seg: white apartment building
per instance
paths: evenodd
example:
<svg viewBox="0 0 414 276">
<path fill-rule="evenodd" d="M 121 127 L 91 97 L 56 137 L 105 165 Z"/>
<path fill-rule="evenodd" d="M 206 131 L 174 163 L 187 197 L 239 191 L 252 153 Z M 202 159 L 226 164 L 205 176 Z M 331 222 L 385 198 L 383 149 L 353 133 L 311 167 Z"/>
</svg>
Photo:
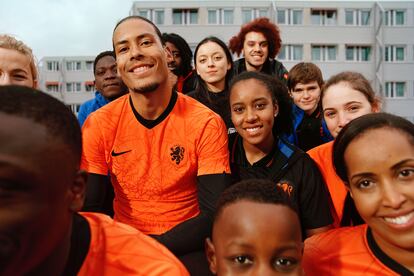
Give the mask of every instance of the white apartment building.
<svg viewBox="0 0 414 276">
<path fill-rule="evenodd" d="M 228 0 L 216 1 L 207 0 L 201 1 L 186 0 L 172 1 L 139 0 L 133 3 L 129 15 L 141 15 L 153 21 L 164 32 L 174 32 L 184 37 L 192 49 L 206 36 L 214 35 L 226 42 L 239 31 L 241 25 L 255 18 L 264 16 L 268 17 L 280 27 L 283 46 L 277 58 L 289 69 L 298 62 L 303 61 L 313 62 L 321 68 L 325 79 L 341 71 L 350 70 L 362 73 L 371 81 L 376 90 L 384 99 L 384 110 L 407 118 L 414 122 L 414 1 L 255 1 L 232 1 Z"/>
<path fill-rule="evenodd" d="M 45 57 L 40 60 L 39 69 L 40 81 L 39 85 L 40 89 L 64 102 L 76 115 L 79 110 L 80 105 L 86 101 L 94 97 L 94 93 L 95 89 L 94 84 L 93 65 L 95 57 L 93 56 L 71 56 L 69 57 Z"/>
<path fill-rule="evenodd" d="M 239 31 L 241 25 L 255 18 L 264 16 L 268 17 L 280 27 L 283 46 L 277 58 L 289 69 L 300 61 L 312 61 L 321 68 L 325 79 L 341 71 L 350 70 L 362 73 L 371 81 L 374 88 L 383 98 L 385 111 L 400 115 L 414 121 L 414 1 L 263 1 L 225 0 L 217 1 L 209 0 L 199 1 L 189 0 L 171 1 L 141 0 L 133 2 L 129 15 L 141 15 L 153 21 L 164 32 L 174 32 L 184 37 L 192 49 L 206 36 L 214 35 L 226 42 Z M 63 101 L 76 113 L 80 105 L 87 100 L 93 98 L 93 57 L 73 56 L 69 57 L 44 57 L 40 64 L 40 88 Z"/>
</svg>

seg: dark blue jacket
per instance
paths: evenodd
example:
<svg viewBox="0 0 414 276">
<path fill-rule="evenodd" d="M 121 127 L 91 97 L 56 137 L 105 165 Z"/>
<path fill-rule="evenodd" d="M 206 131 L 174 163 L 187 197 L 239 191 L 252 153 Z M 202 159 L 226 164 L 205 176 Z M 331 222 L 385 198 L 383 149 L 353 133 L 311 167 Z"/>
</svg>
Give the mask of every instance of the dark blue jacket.
<svg viewBox="0 0 414 276">
<path fill-rule="evenodd" d="M 91 113 L 95 111 L 110 102 L 109 101 L 109 100 L 102 96 L 102 95 L 99 91 L 95 91 L 95 98 L 92 99 L 87 101 L 81 105 L 78 114 L 78 120 L 81 127 L 82 127 L 86 119 L 89 115 Z"/>
</svg>

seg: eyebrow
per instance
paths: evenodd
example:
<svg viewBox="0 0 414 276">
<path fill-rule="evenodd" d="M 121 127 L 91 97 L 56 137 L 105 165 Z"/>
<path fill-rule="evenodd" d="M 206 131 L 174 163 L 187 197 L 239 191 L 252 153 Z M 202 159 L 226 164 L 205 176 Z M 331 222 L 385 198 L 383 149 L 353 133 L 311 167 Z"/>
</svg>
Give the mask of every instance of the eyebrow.
<svg viewBox="0 0 414 276">
<path fill-rule="evenodd" d="M 259 97 L 261 98 L 254 99 L 253 102 L 254 103 L 261 100 L 267 100 L 267 98 L 265 97 Z M 244 103 L 238 102 L 237 102 L 231 105 L 243 104 Z"/>
<path fill-rule="evenodd" d="M 414 162 L 414 159 L 412 158 L 407 158 L 409 159 L 405 159 L 397 163 L 392 166 L 391 167 L 392 170 L 394 170 L 400 167 L 406 163 L 409 162 Z M 351 180 L 358 177 L 364 177 L 376 175 L 374 173 L 368 172 L 362 172 L 351 176 Z"/>
<path fill-rule="evenodd" d="M 134 40 L 140 40 L 148 36 L 150 36 L 152 39 L 154 36 L 154 35 L 150 33 L 144 33 L 134 38 Z M 129 40 L 128 39 L 124 39 L 120 41 L 119 41 L 114 44 L 116 46 L 121 44 L 125 44 L 129 42 Z"/>
<path fill-rule="evenodd" d="M 358 104 L 362 104 L 362 102 L 356 101 L 350 101 L 352 102 L 348 102 L 343 105 L 343 106 L 347 106 L 348 105 L 357 103 Z M 327 110 L 332 110 L 336 108 L 328 107 L 330 108 L 327 108 L 323 109 L 323 112 Z"/>
<path fill-rule="evenodd" d="M 13 69 L 12 72 L 15 73 L 23 73 L 27 74 L 29 73 L 25 70 L 20 68 L 15 68 L 17 69 Z"/>
</svg>

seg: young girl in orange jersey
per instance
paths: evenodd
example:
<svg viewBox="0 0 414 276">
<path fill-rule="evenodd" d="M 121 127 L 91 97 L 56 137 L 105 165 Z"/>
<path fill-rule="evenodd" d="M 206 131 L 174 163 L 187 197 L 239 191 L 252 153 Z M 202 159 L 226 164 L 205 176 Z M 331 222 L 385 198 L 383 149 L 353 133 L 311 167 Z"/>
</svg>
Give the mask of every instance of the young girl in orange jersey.
<svg viewBox="0 0 414 276">
<path fill-rule="evenodd" d="M 380 101 L 375 94 L 367 79 L 361 74 L 354 72 L 343 72 L 333 76 L 326 82 L 321 95 L 322 106 L 324 119 L 331 134 L 335 138 L 343 127 L 352 120 L 366 114 L 380 111 Z M 341 225 L 359 224 L 358 220 L 351 223 L 348 219 L 350 214 L 355 212 L 351 198 L 347 196 L 347 192 L 343 183 L 336 174 L 332 165 L 332 150 L 333 142 L 329 142 L 312 149 L 307 152 L 319 166 L 332 199 L 332 214 L 334 218 L 334 226 L 338 227 Z M 346 207 L 344 207 L 346 197 Z"/>
<path fill-rule="evenodd" d="M 356 208 L 366 225 L 336 229 L 308 239 L 305 244 L 304 268 L 308 275 L 413 275 L 414 269 L 414 124 L 398 116 L 382 113 L 366 115 L 354 120 L 345 127 L 337 137 L 333 147 L 333 160 L 335 169 L 338 175 L 346 184 L 355 203 Z"/>
<path fill-rule="evenodd" d="M 301 221 L 304 232 L 304 237 L 325 231 L 329 228 L 332 222 L 329 205 L 329 196 L 327 192 L 321 175 L 317 167 L 308 155 L 282 138 L 280 134 L 287 129 L 291 121 L 289 117 L 291 105 L 286 86 L 280 81 L 275 78 L 265 74 L 256 72 L 243 72 L 232 80 L 230 87 L 230 99 L 231 117 L 237 132 L 229 135 L 230 160 L 233 183 L 246 179 L 258 178 L 272 180 L 275 186 L 280 186 L 298 206 Z"/>
</svg>

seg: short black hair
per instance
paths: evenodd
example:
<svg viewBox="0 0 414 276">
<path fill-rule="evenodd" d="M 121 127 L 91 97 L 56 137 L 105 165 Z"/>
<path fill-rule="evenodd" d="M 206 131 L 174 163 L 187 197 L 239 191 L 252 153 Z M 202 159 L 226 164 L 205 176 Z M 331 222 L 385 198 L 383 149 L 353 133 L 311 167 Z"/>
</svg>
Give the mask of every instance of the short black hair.
<svg viewBox="0 0 414 276">
<path fill-rule="evenodd" d="M 223 192 L 218 200 L 214 217 L 214 220 L 216 220 L 222 212 L 225 207 L 231 204 L 238 202 L 242 200 L 246 200 L 259 203 L 265 203 L 282 205 L 288 207 L 298 215 L 298 208 L 293 200 L 289 196 L 285 191 L 276 184 L 269 180 L 265 179 L 249 179 L 247 180 L 243 180 L 233 185 L 227 189 Z"/>
<path fill-rule="evenodd" d="M 292 123 L 292 117 L 291 113 L 292 107 L 292 102 L 287 89 L 286 85 L 282 83 L 279 79 L 264 73 L 253 71 L 245 71 L 240 74 L 235 76 L 230 83 L 229 92 L 229 98 L 233 88 L 238 82 L 246 80 L 255 79 L 267 88 L 271 95 L 272 99 L 278 106 L 279 111 L 274 121 L 273 129 L 273 133 L 275 136 L 279 136 L 282 134 L 288 134 L 292 133 L 293 128 Z M 250 92 L 255 93 L 255 90 Z"/>
<path fill-rule="evenodd" d="M 189 46 L 185 39 L 179 35 L 175 33 L 164 33 L 163 32 L 162 37 L 164 43 L 169 42 L 173 44 L 177 47 L 180 52 L 182 63 L 180 67 L 181 70 L 183 75 L 184 76 L 188 75 L 191 70 L 192 72 L 192 65 L 191 65 L 193 54 L 190 47 Z"/>
<path fill-rule="evenodd" d="M 50 136 L 55 139 L 60 139 L 68 148 L 73 154 L 78 166 L 79 165 L 82 151 L 82 142 L 80 126 L 75 116 L 68 107 L 58 100 L 51 96 L 38 90 L 29 87 L 13 85 L 0 86 L 0 113 L 3 113 L 32 120 L 34 122 L 45 126 Z"/>
<path fill-rule="evenodd" d="M 119 25 L 124 22 L 133 19 L 142 20 L 152 25 L 154 28 L 156 32 L 156 33 L 160 40 L 163 46 L 165 44 L 162 38 L 162 35 L 158 27 L 150 20 L 144 17 L 136 15 L 130 15 L 132 16 L 128 16 L 120 20 L 116 25 L 113 30 L 112 38 L 113 40 L 113 35 Z M 116 55 L 115 47 L 114 47 L 115 45 L 113 43 L 113 50 Z"/>
<path fill-rule="evenodd" d="M 96 56 L 96 57 L 94 61 L 93 70 L 94 76 L 96 72 L 96 66 L 98 61 L 102 58 L 106 56 L 110 56 L 114 58 L 115 60 L 116 58 L 114 51 L 104 51 L 100 53 Z"/>
</svg>

